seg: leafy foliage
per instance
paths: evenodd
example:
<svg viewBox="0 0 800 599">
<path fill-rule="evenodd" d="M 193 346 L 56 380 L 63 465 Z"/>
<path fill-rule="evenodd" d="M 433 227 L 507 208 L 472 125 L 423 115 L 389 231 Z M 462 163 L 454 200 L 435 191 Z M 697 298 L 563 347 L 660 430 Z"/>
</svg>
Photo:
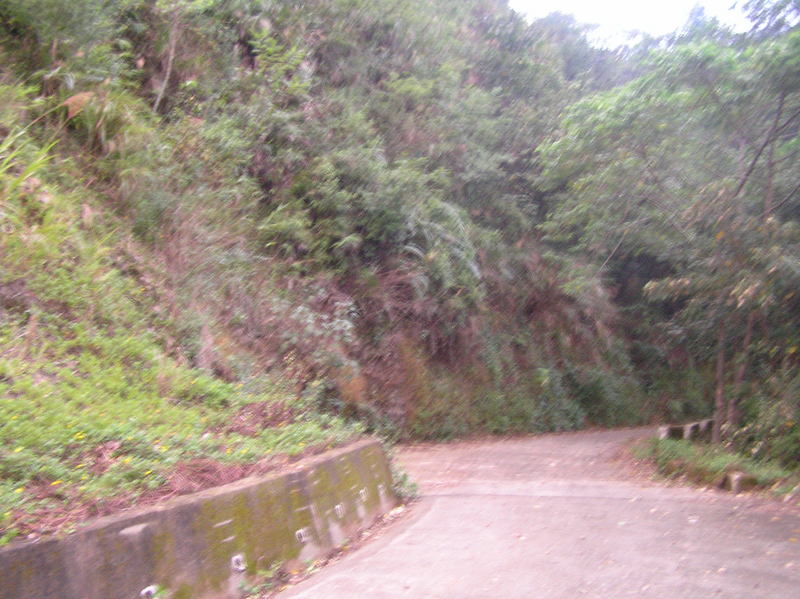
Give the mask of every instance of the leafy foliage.
<svg viewBox="0 0 800 599">
<path fill-rule="evenodd" d="M 791 30 L 745 44 L 706 39 L 683 42 L 651 56 L 648 73 L 624 86 L 581 100 L 568 111 L 562 136 L 541 150 L 546 167 L 545 185 L 562 190 L 550 221 L 542 227 L 552 241 L 598 254 L 622 284 L 629 286 L 627 302 L 636 301 L 639 311 L 648 304 L 655 325 L 674 348 L 683 345 L 696 363 L 715 363 L 715 407 L 717 419 L 733 430 L 741 423 L 738 404 L 768 379 L 760 378 L 786 360 L 796 366 L 793 354 L 781 353 L 794 346 L 797 281 L 798 247 L 796 202 L 798 109 L 797 32 Z M 638 281 L 626 280 L 624 265 L 636 262 L 653 265 Z M 747 383 L 750 368 L 757 374 Z"/>
<path fill-rule="evenodd" d="M 154 291 L 118 268 L 116 254 L 123 244 L 114 230 L 102 225 L 95 209 L 55 182 L 57 172 L 63 179 L 69 171 L 50 146 L 41 147 L 27 129 L 15 128 L 0 141 L 0 187 L 2 198 L 0 251 L 4 258 L 0 273 L 0 493 L 6 542 L 19 532 L 42 532 L 35 519 L 49 509 L 61 510 L 64 501 L 85 506 L 122 493 L 128 501 L 175 483 L 174 470 L 199 459 L 228 464 L 253 464 L 269 454 L 298 454 L 310 448 L 340 443 L 358 432 L 358 427 L 309 409 L 267 378 L 225 382 L 206 368 L 192 367 L 165 352 Z M 24 107 L 27 91 L 2 85 L 0 94 Z M 257 413 L 251 426 L 244 421 L 253 410 Z"/>
<path fill-rule="evenodd" d="M 737 36 L 696 12 L 683 32 L 613 52 L 592 48 L 581 25 L 559 14 L 528 24 L 501 1 L 317 0 L 298 2 L 240 0 L 6 1 L 0 8 L 0 219 L 3 259 L 0 271 L 0 387 L 9 420 L 0 436 L 4 501 L 20 502 L 15 489 L 61 480 L 80 487 L 71 457 L 140 432 L 110 454 L 114 475 L 100 473 L 83 486 L 142 492 L 158 469 L 152 445 L 171 435 L 168 466 L 204 455 L 231 461 L 224 447 L 254 460 L 261 451 L 298 451 L 301 443 L 333 443 L 364 427 L 402 437 L 444 438 L 484 431 L 496 433 L 575 429 L 588 423 L 614 425 L 706 413 L 714 407 L 727 438 L 744 450 L 792 461 L 797 455 L 795 395 L 800 302 L 797 172 L 800 122 L 800 70 L 796 2 L 748 2 L 755 29 Z M 224 428 L 254 402 L 285 407 L 294 419 L 248 437 Z M 46 440 L 18 417 L 33 405 Z"/>
</svg>

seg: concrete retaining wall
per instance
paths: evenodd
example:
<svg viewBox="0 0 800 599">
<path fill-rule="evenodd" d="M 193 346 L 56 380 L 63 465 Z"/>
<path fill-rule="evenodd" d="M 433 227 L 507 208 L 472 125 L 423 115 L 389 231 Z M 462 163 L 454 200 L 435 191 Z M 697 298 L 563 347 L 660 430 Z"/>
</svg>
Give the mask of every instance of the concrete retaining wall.
<svg viewBox="0 0 800 599">
<path fill-rule="evenodd" d="M 251 478 L 166 502 L 159 506 L 100 519 L 76 533 L 59 539 L 45 539 L 0 549 L 0 599 L 136 599 L 162 596 L 177 599 L 227 599 L 240 596 L 239 589 L 246 577 L 280 562 L 298 566 L 322 556 L 395 505 L 388 462 L 378 442 L 370 440 L 325 453 L 298 464 L 294 471 L 258 478 Z"/>
<path fill-rule="evenodd" d="M 703 440 L 707 441 L 711 439 L 713 424 L 713 419 L 706 419 L 696 422 L 679 425 L 666 425 L 659 427 L 658 435 L 660 439 L 674 439 L 697 440 Z"/>
</svg>

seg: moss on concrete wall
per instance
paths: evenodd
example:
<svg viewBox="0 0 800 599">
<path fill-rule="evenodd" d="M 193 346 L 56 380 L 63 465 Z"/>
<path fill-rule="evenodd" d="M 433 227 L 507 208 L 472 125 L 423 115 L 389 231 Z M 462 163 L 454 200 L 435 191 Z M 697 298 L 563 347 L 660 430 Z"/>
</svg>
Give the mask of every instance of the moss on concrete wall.
<svg viewBox="0 0 800 599">
<path fill-rule="evenodd" d="M 297 563 L 318 558 L 393 507 L 396 499 L 391 496 L 391 477 L 386 457 L 378 442 L 370 440 L 332 451 L 300 463 L 290 472 L 245 480 L 181 498 L 142 511 L 100 519 L 83 530 L 62 539 L 41 540 L 0 549 L 0 599 L 135 599 L 145 587 L 158 586 L 174 599 L 227 599 L 239 596 L 239 587 L 248 576 L 275 563 Z"/>
</svg>

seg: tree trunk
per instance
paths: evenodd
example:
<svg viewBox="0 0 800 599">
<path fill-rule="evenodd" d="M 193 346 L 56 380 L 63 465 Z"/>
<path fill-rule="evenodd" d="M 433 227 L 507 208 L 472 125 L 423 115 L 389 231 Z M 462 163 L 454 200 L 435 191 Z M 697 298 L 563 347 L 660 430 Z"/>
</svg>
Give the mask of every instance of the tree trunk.
<svg viewBox="0 0 800 599">
<path fill-rule="evenodd" d="M 756 311 L 752 310 L 748 315 L 746 328 L 742 346 L 740 363 L 735 374 L 734 383 L 734 394 L 728 398 L 726 418 L 726 422 L 733 427 L 738 426 L 740 417 L 738 405 L 742 395 L 742 388 L 749 361 L 749 349 L 751 342 L 756 315 Z"/>
<path fill-rule="evenodd" d="M 724 385 L 725 363 L 725 327 L 721 324 L 718 334 L 718 345 L 716 361 L 716 379 L 714 419 L 712 431 L 712 442 L 717 443 L 721 442 L 721 431 L 723 419 L 725 416 L 725 402 Z"/>
<path fill-rule="evenodd" d="M 179 21 L 178 10 L 174 10 L 169 37 L 167 64 L 164 79 L 154 104 L 153 111 L 157 113 L 169 83 L 172 73 L 175 54 L 179 33 Z"/>
<path fill-rule="evenodd" d="M 776 113 L 774 122 L 767 133 L 766 138 L 756 152 L 754 157 L 751 161 L 749 166 L 742 177 L 732 197 L 735 199 L 744 188 L 755 169 L 761 156 L 766 149 L 774 144 L 779 131 L 784 127 L 778 125 L 783 112 L 785 97 L 785 93 L 781 93 Z M 788 121 L 784 125 L 785 127 L 788 123 Z"/>
<path fill-rule="evenodd" d="M 766 221 L 769 217 L 773 209 L 774 201 L 774 159 L 775 139 L 769 145 L 767 153 L 767 166 L 766 171 L 767 177 L 766 188 L 764 194 L 764 199 L 763 220 Z M 777 129 L 782 115 L 784 102 L 784 95 L 782 94 L 780 98 L 779 105 L 777 110 L 774 124 L 771 131 L 771 136 L 776 136 Z"/>
</svg>

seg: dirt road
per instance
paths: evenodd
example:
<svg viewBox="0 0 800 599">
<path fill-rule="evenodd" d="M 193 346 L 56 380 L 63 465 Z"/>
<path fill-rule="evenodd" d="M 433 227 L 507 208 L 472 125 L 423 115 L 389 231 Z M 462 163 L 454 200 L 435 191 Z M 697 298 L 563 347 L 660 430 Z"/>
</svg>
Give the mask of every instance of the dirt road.
<svg viewBox="0 0 800 599">
<path fill-rule="evenodd" d="M 396 457 L 418 483 L 422 498 L 412 509 L 411 516 L 395 524 L 374 541 L 279 596 L 308 599 L 407 598 L 423 599 L 648 598 L 800 598 L 800 509 L 755 497 L 659 484 L 637 474 L 622 456 L 622 448 L 634 438 L 654 433 L 650 429 L 571 433 L 519 439 L 405 448 Z"/>
</svg>

